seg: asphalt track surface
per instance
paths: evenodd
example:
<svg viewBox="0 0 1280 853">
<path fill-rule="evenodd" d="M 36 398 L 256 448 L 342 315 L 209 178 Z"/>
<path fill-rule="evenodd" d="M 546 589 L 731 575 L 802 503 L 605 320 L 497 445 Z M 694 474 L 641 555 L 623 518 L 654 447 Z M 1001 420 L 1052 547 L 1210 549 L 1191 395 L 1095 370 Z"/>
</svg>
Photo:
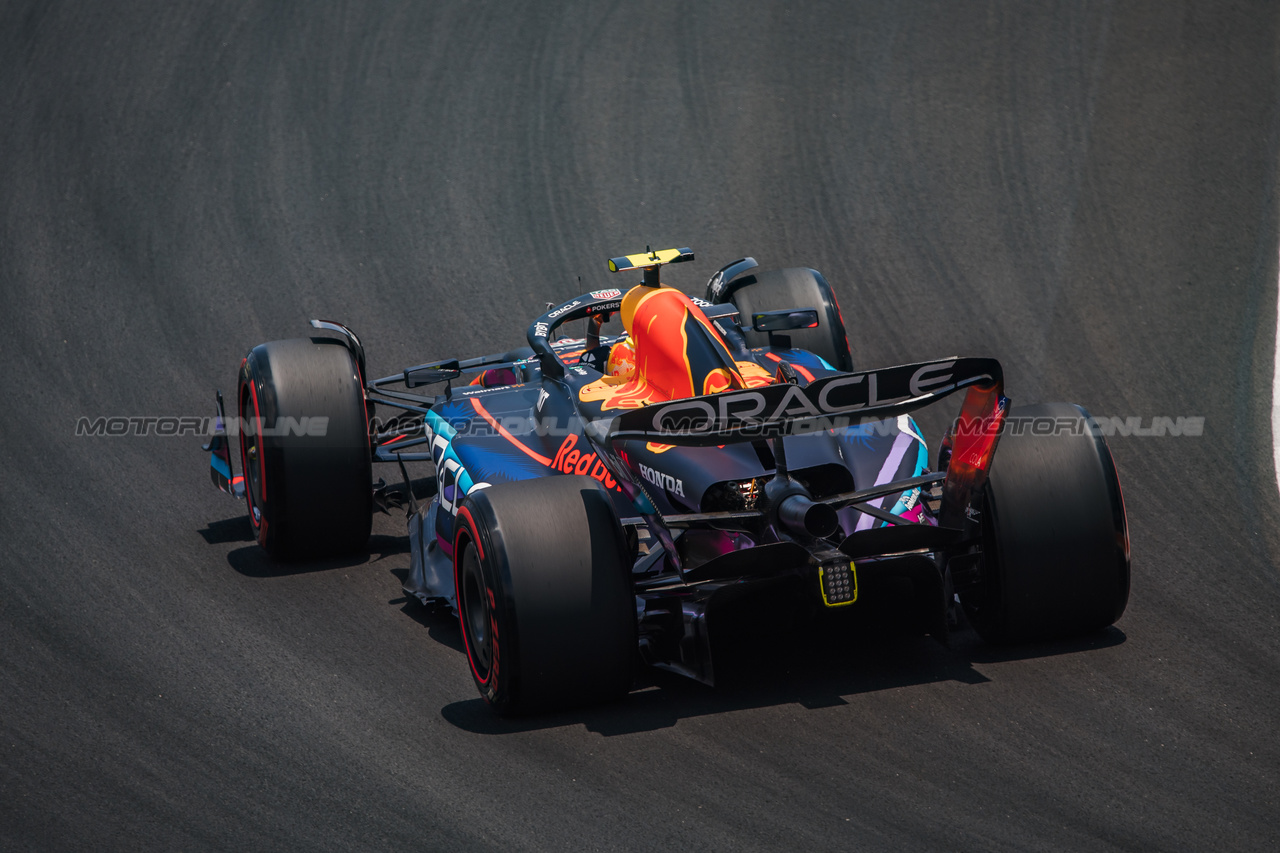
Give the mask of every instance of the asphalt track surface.
<svg viewBox="0 0 1280 853">
<path fill-rule="evenodd" d="M 0 632 L 0 847 L 8 849 L 650 849 L 1275 850 L 1280 842 L 1280 513 L 1269 437 L 1277 275 L 1278 11 L 1274 3 L 371 3 L 8 3 L 0 7 Z M 766 266 L 814 265 L 835 285 L 862 366 L 962 353 L 1001 358 L 1014 401 L 1075 400 L 1101 416 L 1204 416 L 1203 436 L 1112 438 L 1126 494 L 1134 555 L 1131 605 L 1115 629 L 1071 643 L 994 650 L 961 630 L 950 647 L 885 631 L 834 644 L 762 621 L 741 681 L 719 690 L 650 672 L 624 704 L 516 722 L 496 721 L 478 699 L 450 619 L 404 602 L 398 582 L 409 562 L 402 520 L 379 516 L 367 558 L 275 567 L 250 543 L 239 505 L 212 490 L 196 438 L 74 437 L 78 417 L 205 415 L 251 345 L 304 333 L 309 317 L 341 318 L 366 338 L 372 372 L 514 347 L 545 302 L 611 284 L 603 259 L 646 246 L 694 246 L 699 262 L 672 269 L 668 281 L 694 292 L 721 263 L 751 253 Z"/>
</svg>

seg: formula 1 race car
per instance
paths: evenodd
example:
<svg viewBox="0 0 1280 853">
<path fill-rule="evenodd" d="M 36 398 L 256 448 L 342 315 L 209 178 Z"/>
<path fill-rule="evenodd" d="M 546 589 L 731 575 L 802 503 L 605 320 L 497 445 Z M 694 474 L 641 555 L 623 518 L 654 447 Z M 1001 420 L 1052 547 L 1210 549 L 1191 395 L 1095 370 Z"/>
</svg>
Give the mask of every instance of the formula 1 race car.
<svg viewBox="0 0 1280 853">
<path fill-rule="evenodd" d="M 816 608 L 876 609 L 881 580 L 905 585 L 922 628 L 943 637 L 958 605 L 984 640 L 1015 642 L 1073 636 L 1110 626 L 1123 614 L 1129 596 L 1129 545 L 1122 493 L 1110 452 L 1084 409 L 1064 403 L 1011 408 L 997 360 L 952 357 L 872 370 L 855 370 L 836 297 L 821 274 L 805 267 L 762 272 L 751 257 L 733 262 L 712 275 L 702 300 L 661 284 L 661 266 L 694 260 L 688 248 L 615 257 L 611 271 L 641 273 L 631 289 L 600 289 L 552 306 L 527 329 L 528 348 L 473 359 L 436 361 L 370 381 L 361 340 L 342 324 L 312 320 L 312 327 L 335 335 L 261 343 L 242 362 L 232 422 L 218 393 L 218 428 L 209 445 L 214 485 L 246 501 L 257 542 L 275 559 L 324 556 L 364 549 L 375 508 L 405 507 L 412 556 L 405 592 L 456 612 L 474 681 L 489 704 L 501 713 L 529 712 L 617 698 L 629 691 L 637 661 L 714 683 L 710 615 L 755 589 L 808 597 Z M 911 412 L 962 391 L 960 413 L 939 443 L 934 462 Z M 434 494 L 424 505 L 415 497 L 405 462 L 434 463 Z M 405 488 L 373 484 L 372 463 L 397 465 Z M 571 321 L 585 323 L 581 337 L 559 337 L 558 330 Z M 241 476 L 233 475 L 231 440 L 238 440 Z"/>
</svg>

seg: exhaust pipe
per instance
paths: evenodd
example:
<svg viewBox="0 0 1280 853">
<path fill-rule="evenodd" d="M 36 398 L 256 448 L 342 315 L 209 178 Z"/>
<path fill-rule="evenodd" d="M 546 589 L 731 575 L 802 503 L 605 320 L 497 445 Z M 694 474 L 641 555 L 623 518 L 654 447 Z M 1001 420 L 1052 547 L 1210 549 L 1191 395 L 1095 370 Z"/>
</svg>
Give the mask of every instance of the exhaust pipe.
<svg viewBox="0 0 1280 853">
<path fill-rule="evenodd" d="M 802 533 L 815 538 L 825 538 L 834 534 L 839 527 L 837 511 L 827 504 L 816 503 L 801 494 L 792 494 L 782 500 L 778 507 L 778 518 L 783 525 L 795 533 Z"/>
</svg>

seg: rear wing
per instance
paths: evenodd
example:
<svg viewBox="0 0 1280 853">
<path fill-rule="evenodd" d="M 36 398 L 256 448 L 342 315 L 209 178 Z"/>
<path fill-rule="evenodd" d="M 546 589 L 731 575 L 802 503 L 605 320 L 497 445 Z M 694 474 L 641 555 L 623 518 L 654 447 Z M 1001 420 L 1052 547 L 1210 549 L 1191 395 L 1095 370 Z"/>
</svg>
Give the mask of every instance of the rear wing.
<svg viewBox="0 0 1280 853">
<path fill-rule="evenodd" d="M 778 384 L 671 401 L 640 408 L 591 424 L 592 435 L 604 443 L 632 439 L 688 446 L 711 446 L 842 428 L 890 418 L 923 408 L 956 391 L 971 387 L 971 399 L 961 415 L 992 416 L 1004 390 L 1001 364 L 992 358 L 954 358 L 823 377 L 806 385 Z"/>
<path fill-rule="evenodd" d="M 779 384 L 671 401 L 644 407 L 589 423 L 585 429 L 623 483 L 631 480 L 615 446 L 618 441 L 637 440 L 688 446 L 711 446 L 779 438 L 853 426 L 888 419 L 926 407 L 959 390 L 967 389 L 959 416 L 939 450 L 939 467 L 946 469 L 942 490 L 940 524 L 953 529 L 961 527 L 985 481 L 1010 402 L 1003 394 L 1003 372 L 995 359 L 953 357 L 939 360 L 823 377 L 805 385 Z M 860 495 L 843 495 L 828 500 L 844 504 Z M 657 513 L 645 511 L 645 517 L 657 521 Z M 775 444 L 775 458 L 782 448 Z"/>
</svg>

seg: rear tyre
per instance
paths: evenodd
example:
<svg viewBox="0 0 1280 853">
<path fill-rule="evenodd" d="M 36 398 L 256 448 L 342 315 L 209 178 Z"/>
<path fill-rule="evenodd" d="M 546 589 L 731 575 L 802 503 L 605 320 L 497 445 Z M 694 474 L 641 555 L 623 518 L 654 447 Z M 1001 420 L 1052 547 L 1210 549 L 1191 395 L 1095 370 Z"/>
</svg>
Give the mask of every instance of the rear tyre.
<svg viewBox="0 0 1280 853">
<path fill-rule="evenodd" d="M 239 381 L 240 446 L 250 518 L 258 542 L 273 559 L 334 556 L 355 552 L 366 546 L 371 527 L 372 495 L 371 454 L 362 378 L 349 350 L 340 341 L 318 338 L 269 342 L 255 347 L 242 362 Z"/>
<path fill-rule="evenodd" d="M 819 272 L 804 267 L 763 272 L 738 278 L 726 287 L 727 299 L 737 307 L 741 314 L 740 323 L 748 329 L 743 333 L 750 348 L 769 346 L 768 334 L 750 330 L 752 313 L 795 308 L 813 308 L 818 311 L 819 325 L 811 329 L 799 329 L 786 332 L 794 347 L 810 351 L 821 357 L 838 370 L 851 371 L 853 366 L 847 335 L 834 291 Z"/>
<path fill-rule="evenodd" d="M 983 521 L 985 565 L 981 584 L 959 594 L 970 623 L 986 641 L 1002 643 L 1057 639 L 1102 629 L 1118 620 L 1127 606 L 1130 583 L 1129 543 L 1123 498 L 1113 459 L 1102 437 L 1089 434 L 1089 413 L 1074 404 L 1056 403 L 1021 407 L 1014 411 L 1022 430 L 1002 435 L 987 483 Z M 1070 435 L 1067 425 L 1082 426 Z"/>
<path fill-rule="evenodd" d="M 508 483 L 472 492 L 457 512 L 454 547 L 456 597 L 464 643 L 475 683 L 488 704 L 501 714 L 521 714 L 618 699 L 630 689 L 636 645 L 636 621 L 626 540 L 607 491 L 591 477 L 565 476 Z"/>
</svg>

